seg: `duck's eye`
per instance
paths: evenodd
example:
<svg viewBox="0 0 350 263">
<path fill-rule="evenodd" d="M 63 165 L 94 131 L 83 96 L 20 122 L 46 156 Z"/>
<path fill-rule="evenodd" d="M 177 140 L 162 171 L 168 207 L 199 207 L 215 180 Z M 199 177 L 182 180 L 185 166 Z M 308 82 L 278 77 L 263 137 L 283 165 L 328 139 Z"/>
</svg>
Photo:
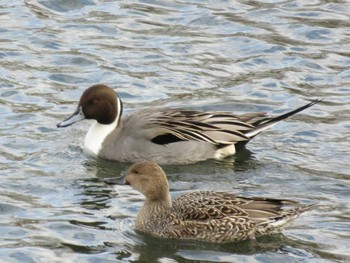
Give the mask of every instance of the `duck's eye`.
<svg viewBox="0 0 350 263">
<path fill-rule="evenodd" d="M 89 100 L 89 104 L 92 105 L 99 103 L 98 102 L 98 100 Z"/>
<path fill-rule="evenodd" d="M 133 171 L 135 175 L 139 175 L 140 174 L 139 171 L 135 170 Z"/>
</svg>

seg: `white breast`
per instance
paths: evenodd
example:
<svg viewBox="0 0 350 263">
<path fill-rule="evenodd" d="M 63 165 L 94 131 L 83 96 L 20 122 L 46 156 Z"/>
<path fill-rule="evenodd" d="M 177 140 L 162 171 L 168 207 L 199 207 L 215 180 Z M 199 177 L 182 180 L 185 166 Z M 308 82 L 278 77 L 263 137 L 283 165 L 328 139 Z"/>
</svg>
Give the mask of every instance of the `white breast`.
<svg viewBox="0 0 350 263">
<path fill-rule="evenodd" d="M 97 156 L 102 147 L 102 144 L 107 136 L 116 128 L 118 122 L 118 118 L 112 123 L 107 125 L 99 124 L 96 120 L 95 122 L 90 128 L 86 136 L 84 144 L 85 148 Z"/>
</svg>

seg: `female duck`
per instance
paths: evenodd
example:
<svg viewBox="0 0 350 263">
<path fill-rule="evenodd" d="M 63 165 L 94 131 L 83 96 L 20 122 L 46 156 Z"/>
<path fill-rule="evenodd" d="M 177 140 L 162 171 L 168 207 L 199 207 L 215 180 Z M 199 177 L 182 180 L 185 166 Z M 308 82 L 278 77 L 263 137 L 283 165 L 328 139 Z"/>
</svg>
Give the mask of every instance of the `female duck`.
<svg viewBox="0 0 350 263">
<path fill-rule="evenodd" d="M 221 159 L 235 154 L 236 150 L 243 146 L 259 133 L 282 120 L 316 104 L 320 100 L 316 100 L 304 106 L 292 111 L 272 118 L 266 117 L 264 113 L 249 113 L 238 116 L 228 112 L 210 112 L 163 108 L 151 108 L 135 111 L 122 120 L 122 102 L 115 92 L 109 87 L 105 85 L 94 85 L 86 90 L 82 95 L 76 111 L 67 119 L 57 125 L 59 127 L 65 127 L 84 119 L 92 119 L 96 120 L 89 130 L 85 139 L 85 148 L 94 154 L 102 158 L 124 162 L 134 162 L 147 159 L 163 164 L 187 164 L 214 158 Z"/>
<path fill-rule="evenodd" d="M 311 205 L 303 206 L 294 201 L 265 198 L 246 198 L 223 192 L 201 191 L 184 194 L 171 201 L 168 183 L 165 173 L 159 165 L 150 161 L 142 161 L 131 166 L 125 177 L 104 179 L 106 183 L 115 184 L 127 184 L 144 195 L 146 199 L 144 204 L 137 216 L 135 226 L 136 230 L 156 237 L 165 238 L 190 239 L 216 243 L 232 242 L 247 239 L 253 239 L 257 236 L 279 232 L 291 221 L 297 217 L 303 212 L 311 208 Z M 287 210 L 282 206 L 290 206 Z"/>
</svg>

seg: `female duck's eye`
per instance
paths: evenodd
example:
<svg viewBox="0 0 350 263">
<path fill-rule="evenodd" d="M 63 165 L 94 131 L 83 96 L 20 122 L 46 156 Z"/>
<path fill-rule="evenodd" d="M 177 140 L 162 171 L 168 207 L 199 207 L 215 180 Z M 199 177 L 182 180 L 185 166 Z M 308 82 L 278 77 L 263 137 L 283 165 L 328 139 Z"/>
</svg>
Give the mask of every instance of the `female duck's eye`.
<svg viewBox="0 0 350 263">
<path fill-rule="evenodd" d="M 141 174 L 136 170 L 134 170 L 134 174 L 137 175 Z"/>
</svg>

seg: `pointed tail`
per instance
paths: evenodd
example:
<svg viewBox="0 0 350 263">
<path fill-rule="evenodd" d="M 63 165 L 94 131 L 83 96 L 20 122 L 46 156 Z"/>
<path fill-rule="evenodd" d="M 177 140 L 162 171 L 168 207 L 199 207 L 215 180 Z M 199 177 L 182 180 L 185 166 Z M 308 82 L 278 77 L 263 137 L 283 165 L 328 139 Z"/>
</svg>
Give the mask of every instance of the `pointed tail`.
<svg viewBox="0 0 350 263">
<path fill-rule="evenodd" d="M 252 138 L 261 132 L 273 126 L 277 123 L 289 117 L 306 109 L 322 101 L 322 99 L 316 99 L 305 105 L 296 109 L 278 116 L 270 118 L 265 118 L 254 123 L 255 128 L 251 130 L 244 134 L 248 137 Z"/>
<path fill-rule="evenodd" d="M 305 212 L 310 210 L 316 206 L 316 204 L 312 204 L 308 205 L 303 205 L 283 211 L 282 210 L 280 216 L 271 217 L 270 220 L 257 224 L 257 226 L 255 230 L 255 234 L 258 236 L 262 235 L 279 233 L 280 232 L 291 222 L 297 218 L 301 214 Z"/>
</svg>

